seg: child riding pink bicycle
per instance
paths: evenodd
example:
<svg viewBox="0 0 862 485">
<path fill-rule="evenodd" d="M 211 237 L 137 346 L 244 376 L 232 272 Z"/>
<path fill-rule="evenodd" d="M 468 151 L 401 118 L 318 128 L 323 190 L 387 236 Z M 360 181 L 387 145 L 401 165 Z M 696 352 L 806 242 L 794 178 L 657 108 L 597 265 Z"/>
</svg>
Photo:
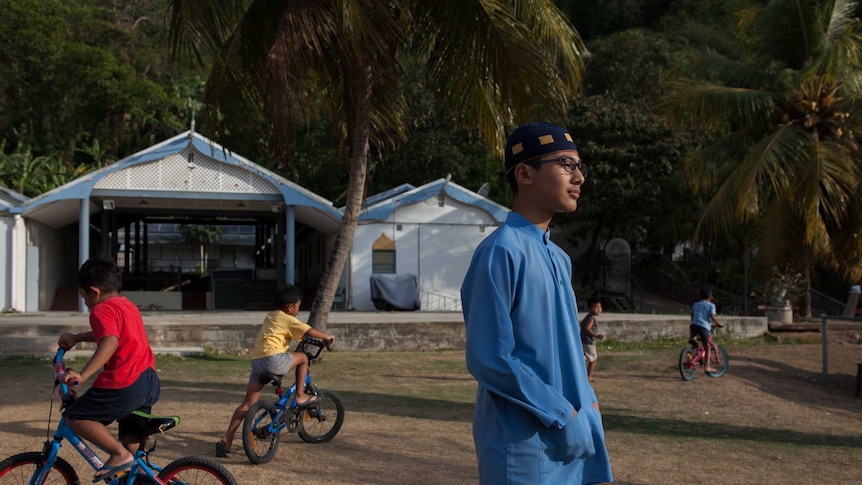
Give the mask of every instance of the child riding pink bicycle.
<svg viewBox="0 0 862 485">
<path fill-rule="evenodd" d="M 711 288 L 702 288 L 700 292 L 701 300 L 693 304 L 691 311 L 690 338 L 689 341 L 693 348 L 697 347 L 696 337 L 700 337 L 700 341 L 705 347 L 705 354 L 704 365 L 706 373 L 712 373 L 718 370 L 710 366 L 712 349 L 708 343 L 713 327 L 723 327 L 723 324 L 716 318 L 716 307 L 713 301 L 713 294 Z"/>
</svg>

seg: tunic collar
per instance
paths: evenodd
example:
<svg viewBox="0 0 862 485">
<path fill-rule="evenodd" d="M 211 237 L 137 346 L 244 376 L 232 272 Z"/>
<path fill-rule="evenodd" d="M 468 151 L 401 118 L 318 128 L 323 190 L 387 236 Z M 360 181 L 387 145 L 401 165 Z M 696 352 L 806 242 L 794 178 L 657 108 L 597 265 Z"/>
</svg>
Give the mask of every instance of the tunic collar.
<svg viewBox="0 0 862 485">
<path fill-rule="evenodd" d="M 543 231 L 536 225 L 514 211 L 510 211 L 507 216 L 506 224 L 514 228 L 522 231 L 533 238 L 538 240 L 547 245 L 549 241 L 550 232 L 549 230 Z"/>
</svg>

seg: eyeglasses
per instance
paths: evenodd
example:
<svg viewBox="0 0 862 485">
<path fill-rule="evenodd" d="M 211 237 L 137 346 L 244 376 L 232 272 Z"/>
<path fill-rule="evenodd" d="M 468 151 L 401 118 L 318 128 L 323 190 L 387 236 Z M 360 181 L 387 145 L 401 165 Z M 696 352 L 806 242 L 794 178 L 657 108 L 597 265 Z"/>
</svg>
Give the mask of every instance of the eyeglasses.
<svg viewBox="0 0 862 485">
<path fill-rule="evenodd" d="M 576 169 L 580 171 L 583 176 L 586 177 L 588 173 L 588 169 L 585 163 L 571 157 L 565 156 L 560 156 L 562 157 L 545 160 L 538 160 L 527 164 L 532 165 L 536 165 L 546 163 L 559 163 L 567 174 L 573 174 Z"/>
</svg>

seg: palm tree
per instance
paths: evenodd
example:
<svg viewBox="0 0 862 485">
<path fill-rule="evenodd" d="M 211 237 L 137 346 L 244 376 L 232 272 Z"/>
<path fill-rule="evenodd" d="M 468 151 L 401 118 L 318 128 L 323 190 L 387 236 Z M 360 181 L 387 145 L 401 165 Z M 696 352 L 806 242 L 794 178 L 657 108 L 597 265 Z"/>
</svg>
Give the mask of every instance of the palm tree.
<svg viewBox="0 0 862 485">
<path fill-rule="evenodd" d="M 687 168 L 694 188 L 701 194 L 713 194 L 703 211 L 697 234 L 717 233 L 735 224 L 751 224 L 751 246 L 762 269 L 800 270 L 810 288 L 812 267 L 818 264 L 830 265 L 854 281 L 862 271 L 859 210 L 860 196 L 859 131 L 862 126 L 860 104 L 862 40 L 858 19 L 853 17 L 857 2 L 848 0 L 775 0 L 759 10 L 747 12 L 742 17 L 743 39 L 749 42 L 754 56 L 747 62 L 733 61 L 709 51 L 697 56 L 689 76 L 675 79 L 660 104 L 661 112 L 674 122 L 693 122 L 707 130 L 716 130 L 715 142 L 694 154 Z M 805 291 L 805 315 L 810 316 L 810 291 Z"/>
<path fill-rule="evenodd" d="M 208 257 L 208 252 L 209 246 L 215 243 L 224 235 L 225 231 L 224 226 L 216 225 L 182 224 L 180 227 L 184 241 L 188 244 L 198 244 L 200 247 L 200 274 L 205 274 L 209 272 Z"/>
<path fill-rule="evenodd" d="M 211 54 L 215 60 L 207 83 L 205 121 L 212 131 L 243 132 L 243 122 L 263 111 L 279 138 L 282 162 L 287 159 L 291 126 L 316 114 L 315 107 L 322 105 L 343 130 L 343 153 L 350 171 L 343 219 L 311 309 L 310 324 L 324 328 L 353 237 L 364 193 L 370 146 L 382 151 L 396 142 L 403 132 L 402 60 L 424 59 L 427 93 L 440 93 L 454 123 L 472 129 L 499 152 L 506 132 L 515 122 L 530 119 L 564 120 L 568 105 L 580 81 L 584 46 L 576 31 L 550 0 L 510 1 L 488 0 L 333 0 L 253 1 L 171 0 L 171 44 L 174 55 L 187 48 L 199 58 Z"/>
</svg>

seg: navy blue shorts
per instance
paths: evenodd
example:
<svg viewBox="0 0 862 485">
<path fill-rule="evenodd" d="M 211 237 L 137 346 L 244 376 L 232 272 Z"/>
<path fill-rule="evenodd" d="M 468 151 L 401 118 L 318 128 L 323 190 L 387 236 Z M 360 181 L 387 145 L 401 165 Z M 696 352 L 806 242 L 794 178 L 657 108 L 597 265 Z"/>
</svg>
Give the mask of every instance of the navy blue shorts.
<svg viewBox="0 0 862 485">
<path fill-rule="evenodd" d="M 705 345 L 708 343 L 708 339 L 711 332 L 710 329 L 697 325 L 690 325 L 690 341 L 694 339 L 696 335 L 701 341 L 701 345 Z"/>
<path fill-rule="evenodd" d="M 127 387 L 119 389 L 90 388 L 66 409 L 65 415 L 66 419 L 97 421 L 107 426 L 115 421 L 119 421 L 119 434 L 121 438 L 133 430 L 128 425 L 123 423 L 123 419 L 134 411 L 139 410 L 149 413 L 153 405 L 158 401 L 160 394 L 160 382 L 156 371 L 149 367 L 138 378 L 134 383 Z"/>
</svg>

